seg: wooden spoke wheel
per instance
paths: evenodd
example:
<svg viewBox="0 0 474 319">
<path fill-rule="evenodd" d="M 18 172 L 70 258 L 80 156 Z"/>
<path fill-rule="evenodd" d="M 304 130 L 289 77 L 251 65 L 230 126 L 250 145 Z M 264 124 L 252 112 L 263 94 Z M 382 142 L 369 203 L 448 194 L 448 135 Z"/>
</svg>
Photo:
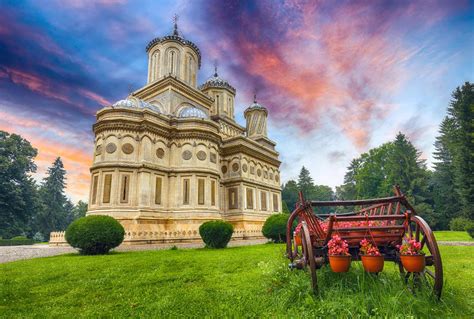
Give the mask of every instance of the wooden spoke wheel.
<svg viewBox="0 0 474 319">
<path fill-rule="evenodd" d="M 312 286 L 313 291 L 316 292 L 318 288 L 317 283 L 316 268 L 316 264 L 313 251 L 313 246 L 312 244 L 308 227 L 306 223 L 302 221 L 302 226 L 301 231 L 303 255 L 305 261 L 305 265 L 307 266 L 311 276 Z"/>
<path fill-rule="evenodd" d="M 400 260 L 399 262 L 400 272 L 404 275 L 407 285 L 411 279 L 414 287 L 422 285 L 423 283 L 427 285 L 432 289 L 435 296 L 439 299 L 441 295 L 443 284 L 443 273 L 441 257 L 437 243 L 433 233 L 428 224 L 419 216 L 413 216 L 406 230 L 406 236 L 410 239 L 414 239 L 421 242 L 422 248 L 425 253 L 425 261 L 426 265 L 424 271 L 420 273 L 405 273 L 405 272 Z"/>
</svg>

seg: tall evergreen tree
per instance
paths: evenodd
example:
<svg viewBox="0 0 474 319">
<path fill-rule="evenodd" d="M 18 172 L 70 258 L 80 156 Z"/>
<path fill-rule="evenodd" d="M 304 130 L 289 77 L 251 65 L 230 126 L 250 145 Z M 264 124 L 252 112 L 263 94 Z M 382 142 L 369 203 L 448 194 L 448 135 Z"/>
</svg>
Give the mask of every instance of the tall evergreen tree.
<svg viewBox="0 0 474 319">
<path fill-rule="evenodd" d="M 302 191 L 305 196 L 309 198 L 313 194 L 314 190 L 314 183 L 312 178 L 308 169 L 307 169 L 303 166 L 301 169 L 298 179 L 297 185 L 299 190 Z"/>
<path fill-rule="evenodd" d="M 434 205 L 434 210 L 437 214 L 439 218 L 439 224 L 441 229 L 448 229 L 450 219 L 459 216 L 461 212 L 459 198 L 455 184 L 455 171 L 453 161 L 453 156 L 454 126 L 454 122 L 450 117 L 445 117 L 440 126 L 439 135 L 434 143 L 435 149 L 433 156 L 435 160 L 434 165 L 434 171 L 432 181 L 432 186 Z"/>
<path fill-rule="evenodd" d="M 455 182 L 459 193 L 462 205 L 462 210 L 465 216 L 474 219 L 474 84 L 467 82 L 462 87 L 458 87 L 452 94 L 453 98 L 448 109 L 448 116 L 453 119 L 454 127 L 454 139 L 453 143 L 455 151 L 453 153 L 453 161 L 456 174 Z"/>
<path fill-rule="evenodd" d="M 64 230 L 67 225 L 72 205 L 66 197 L 64 191 L 66 184 L 66 172 L 60 158 L 58 157 L 50 168 L 48 168 L 47 175 L 44 179 L 39 191 L 43 206 L 37 218 L 38 227 L 45 238 L 49 238 L 50 231 Z"/>
<path fill-rule="evenodd" d="M 36 171 L 36 166 L 33 161 L 37 154 L 37 150 L 33 148 L 29 142 L 18 135 L 0 131 L 0 237 L 9 238 L 13 236 L 25 234 L 30 232 L 30 226 L 29 222 L 37 208 L 36 185 L 30 175 Z"/>
</svg>

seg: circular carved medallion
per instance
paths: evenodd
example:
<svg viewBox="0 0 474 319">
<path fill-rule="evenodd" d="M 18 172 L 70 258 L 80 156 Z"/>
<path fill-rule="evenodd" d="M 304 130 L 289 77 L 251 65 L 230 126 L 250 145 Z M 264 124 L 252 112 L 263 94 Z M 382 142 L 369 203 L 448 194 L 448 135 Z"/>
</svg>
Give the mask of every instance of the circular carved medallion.
<svg viewBox="0 0 474 319">
<path fill-rule="evenodd" d="M 247 166 L 246 164 L 243 164 L 242 167 L 243 172 L 247 172 L 248 167 Z"/>
<path fill-rule="evenodd" d="M 202 161 L 206 160 L 207 156 L 207 154 L 203 151 L 199 151 L 197 154 L 197 158 Z"/>
<path fill-rule="evenodd" d="M 260 169 L 257 169 L 257 174 L 260 178 L 261 174 L 262 174 Z"/>
<path fill-rule="evenodd" d="M 110 154 L 115 152 L 117 148 L 115 144 L 114 143 L 110 143 L 108 144 L 107 144 L 106 148 L 106 152 Z"/>
<path fill-rule="evenodd" d="M 102 151 L 102 145 L 98 145 L 96 148 L 96 155 L 101 155 Z"/>
<path fill-rule="evenodd" d="M 221 170 L 223 174 L 224 172 L 224 174 L 227 173 L 227 166 L 222 166 Z"/>
<path fill-rule="evenodd" d="M 123 153 L 128 154 L 129 154 L 133 153 L 134 149 L 133 145 L 129 143 L 126 143 L 122 145 L 122 149 Z"/>
<path fill-rule="evenodd" d="M 239 164 L 238 163 L 234 163 L 232 166 L 232 168 L 233 172 L 237 172 L 239 169 Z"/>
<path fill-rule="evenodd" d="M 156 151 L 156 156 L 161 159 L 164 157 L 165 153 L 164 149 L 162 148 L 158 148 Z"/>
<path fill-rule="evenodd" d="M 187 150 L 186 150 L 182 153 L 182 157 L 184 160 L 188 160 L 192 158 L 192 154 L 191 151 Z"/>
</svg>

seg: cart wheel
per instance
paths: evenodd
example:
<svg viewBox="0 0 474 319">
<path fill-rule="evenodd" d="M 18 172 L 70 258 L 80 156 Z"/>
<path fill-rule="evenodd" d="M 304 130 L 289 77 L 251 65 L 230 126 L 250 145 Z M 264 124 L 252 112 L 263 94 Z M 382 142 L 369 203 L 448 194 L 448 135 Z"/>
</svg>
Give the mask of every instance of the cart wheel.
<svg viewBox="0 0 474 319">
<path fill-rule="evenodd" d="M 316 265 L 313 252 L 313 246 L 310 237 L 309 229 L 304 221 L 302 223 L 302 239 L 303 255 L 305 260 L 305 264 L 309 267 L 312 283 L 312 288 L 314 293 L 316 293 L 318 289 L 317 282 L 316 269 Z"/>
<path fill-rule="evenodd" d="M 410 221 L 410 223 L 406 232 L 406 236 L 411 239 L 415 239 L 421 243 L 422 249 L 426 247 L 424 250 L 426 254 L 425 256 L 426 266 L 424 271 L 419 274 L 414 274 L 408 273 L 404 276 L 407 283 L 411 274 L 415 285 L 421 280 L 427 284 L 431 288 L 438 299 L 442 296 L 441 295 L 443 284 L 443 273 L 441 257 L 435 237 L 428 224 L 420 216 L 413 216 Z M 400 272 L 404 273 L 403 267 L 399 261 Z"/>
</svg>

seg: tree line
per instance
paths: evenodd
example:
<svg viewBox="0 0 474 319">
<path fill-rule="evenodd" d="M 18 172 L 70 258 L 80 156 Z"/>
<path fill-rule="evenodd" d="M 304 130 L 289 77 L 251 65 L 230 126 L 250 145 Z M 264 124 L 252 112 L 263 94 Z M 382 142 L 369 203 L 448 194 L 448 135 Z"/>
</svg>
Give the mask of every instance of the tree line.
<svg viewBox="0 0 474 319">
<path fill-rule="evenodd" d="M 393 140 L 374 148 L 354 159 L 350 163 L 344 178 L 344 183 L 336 188 L 334 193 L 330 187 L 322 185 L 316 185 L 305 167 L 302 168 L 297 181 L 291 180 L 282 185 L 282 198 L 290 210 L 294 209 L 299 190 L 302 190 L 306 197 L 316 200 L 334 200 L 363 199 L 388 196 L 392 194 L 392 187 L 398 184 L 419 215 L 425 218 L 433 229 L 448 229 L 450 221 L 460 217 L 470 220 L 474 220 L 474 85 L 467 82 L 452 93 L 452 99 L 448 107 L 446 116 L 440 125 L 438 135 L 434 144 L 435 148 L 433 171 L 427 168 L 426 161 L 421 158 L 421 153 L 401 131 Z"/>
<path fill-rule="evenodd" d="M 51 231 L 63 230 L 74 220 L 85 215 L 87 208 L 87 203 L 80 201 L 75 205 L 65 196 L 66 178 L 66 172 L 59 156 L 48 169 L 45 177 L 39 185 L 30 175 L 36 172 L 37 167 L 34 160 L 38 152 L 27 140 L 18 135 L 0 131 L 0 238 L 8 239 L 17 236 L 25 236 L 39 241 L 48 240 Z"/>
</svg>

